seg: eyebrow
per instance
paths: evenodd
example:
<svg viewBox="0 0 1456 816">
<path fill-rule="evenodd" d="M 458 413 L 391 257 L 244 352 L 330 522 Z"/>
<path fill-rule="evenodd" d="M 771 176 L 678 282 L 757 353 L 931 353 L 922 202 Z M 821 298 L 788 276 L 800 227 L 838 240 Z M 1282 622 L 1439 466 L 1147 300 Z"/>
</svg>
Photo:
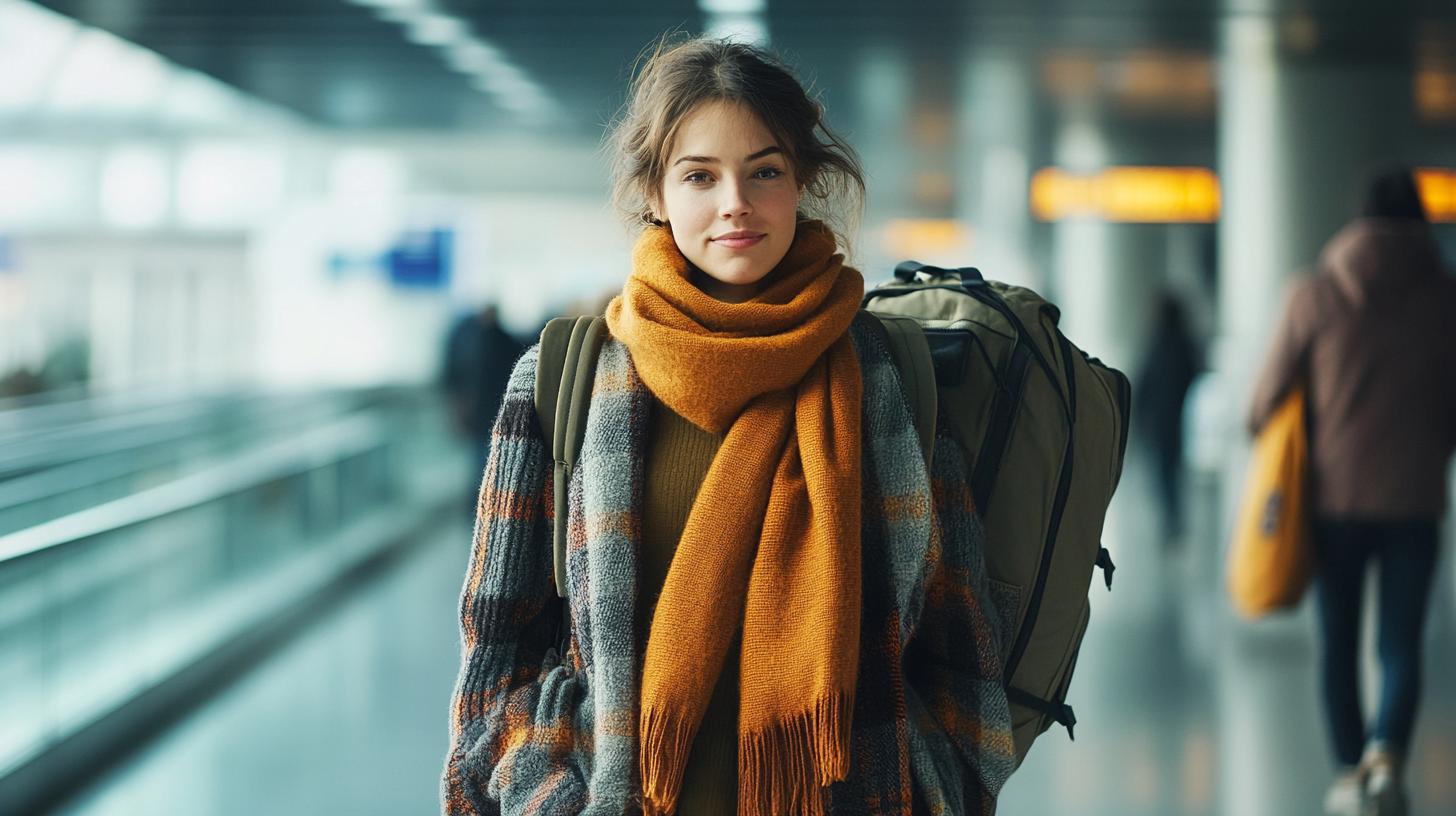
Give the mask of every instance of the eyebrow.
<svg viewBox="0 0 1456 816">
<path fill-rule="evenodd" d="M 782 154 L 783 150 L 778 145 L 773 145 L 756 152 L 746 157 L 745 160 L 750 162 L 774 154 Z M 683 156 L 673 163 L 673 167 L 684 162 L 713 164 L 719 162 L 718 158 L 705 156 Z"/>
</svg>

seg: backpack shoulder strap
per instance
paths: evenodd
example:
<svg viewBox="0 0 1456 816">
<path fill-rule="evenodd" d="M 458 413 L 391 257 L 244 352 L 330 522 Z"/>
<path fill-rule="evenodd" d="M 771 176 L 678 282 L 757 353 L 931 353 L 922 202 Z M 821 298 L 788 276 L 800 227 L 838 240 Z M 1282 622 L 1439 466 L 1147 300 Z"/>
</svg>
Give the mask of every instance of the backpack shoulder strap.
<svg viewBox="0 0 1456 816">
<path fill-rule="evenodd" d="M 934 368 L 930 350 L 922 329 L 918 322 L 912 318 L 860 311 L 860 318 L 879 338 L 886 346 L 899 373 L 916 427 L 927 468 L 932 460 L 937 408 L 937 394 Z"/>
<path fill-rule="evenodd" d="M 554 436 L 556 404 L 561 384 L 561 375 L 565 367 L 568 347 L 576 318 L 561 317 L 550 320 L 541 333 L 535 385 L 535 406 L 543 438 L 548 444 L 552 443 Z"/>
<path fill-rule="evenodd" d="M 554 467 L 553 479 L 554 535 L 554 570 L 557 593 L 564 598 L 566 594 L 566 565 L 567 499 L 570 476 L 576 465 L 584 438 L 587 417 L 598 354 L 607 335 L 606 320 L 599 316 L 583 316 L 576 318 L 557 318 L 548 323 L 542 334 L 535 391 L 535 405 L 544 438 L 551 444 Z"/>
</svg>

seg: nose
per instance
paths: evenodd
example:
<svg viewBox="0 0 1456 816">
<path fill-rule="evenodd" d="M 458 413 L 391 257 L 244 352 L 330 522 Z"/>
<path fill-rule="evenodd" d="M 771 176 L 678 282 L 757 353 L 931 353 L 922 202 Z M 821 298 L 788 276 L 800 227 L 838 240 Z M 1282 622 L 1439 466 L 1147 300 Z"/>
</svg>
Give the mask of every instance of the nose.
<svg viewBox="0 0 1456 816">
<path fill-rule="evenodd" d="M 753 208 L 747 196 L 745 186 L 740 180 L 731 179 L 724 183 L 720 184 L 719 188 L 722 193 L 719 209 L 721 218 L 725 220 L 747 216 L 751 213 Z"/>
</svg>

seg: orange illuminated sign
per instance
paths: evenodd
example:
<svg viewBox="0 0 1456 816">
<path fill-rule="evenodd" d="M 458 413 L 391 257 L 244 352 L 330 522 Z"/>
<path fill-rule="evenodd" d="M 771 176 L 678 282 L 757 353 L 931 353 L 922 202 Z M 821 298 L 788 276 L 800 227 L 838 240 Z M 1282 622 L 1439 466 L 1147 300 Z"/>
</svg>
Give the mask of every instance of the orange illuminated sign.
<svg viewBox="0 0 1456 816">
<path fill-rule="evenodd" d="M 933 258 L 938 260 L 927 263 L 945 262 L 954 264 L 956 258 L 964 258 L 970 253 L 972 245 L 972 233 L 970 227 L 962 221 L 950 219 L 895 219 L 887 223 L 883 236 L 884 247 L 890 256 L 900 258 Z"/>
<path fill-rule="evenodd" d="M 1414 173 L 1415 179 L 1428 219 L 1434 222 L 1456 222 L 1456 170 L 1445 168 L 1419 168 Z"/>
<path fill-rule="evenodd" d="M 1096 174 L 1074 174 L 1058 168 L 1045 168 L 1035 173 L 1031 181 L 1030 204 L 1034 216 L 1044 221 L 1084 218 L 1115 222 L 1150 223 L 1209 223 L 1217 220 L 1220 212 L 1220 189 L 1217 174 L 1205 168 L 1124 166 L 1108 168 Z"/>
</svg>

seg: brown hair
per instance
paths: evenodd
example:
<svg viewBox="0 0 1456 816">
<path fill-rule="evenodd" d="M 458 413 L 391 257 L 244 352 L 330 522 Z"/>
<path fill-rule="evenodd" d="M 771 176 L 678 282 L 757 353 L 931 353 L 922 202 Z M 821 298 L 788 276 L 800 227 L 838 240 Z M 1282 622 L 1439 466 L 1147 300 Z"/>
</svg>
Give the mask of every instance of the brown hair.
<svg viewBox="0 0 1456 816">
<path fill-rule="evenodd" d="M 704 102 L 721 101 L 742 105 L 754 113 L 786 153 L 790 169 L 806 194 L 801 200 L 799 218 L 822 218 L 838 231 L 851 231 L 857 221 L 864 193 L 863 173 L 854 150 L 826 125 L 823 109 L 775 56 L 752 45 L 698 37 L 677 42 L 668 34 L 651 48 L 632 82 L 628 100 L 611 131 L 610 144 L 614 148 L 613 199 L 630 228 L 657 223 L 651 209 L 660 199 L 667 161 L 679 128 L 689 114 Z"/>
</svg>

